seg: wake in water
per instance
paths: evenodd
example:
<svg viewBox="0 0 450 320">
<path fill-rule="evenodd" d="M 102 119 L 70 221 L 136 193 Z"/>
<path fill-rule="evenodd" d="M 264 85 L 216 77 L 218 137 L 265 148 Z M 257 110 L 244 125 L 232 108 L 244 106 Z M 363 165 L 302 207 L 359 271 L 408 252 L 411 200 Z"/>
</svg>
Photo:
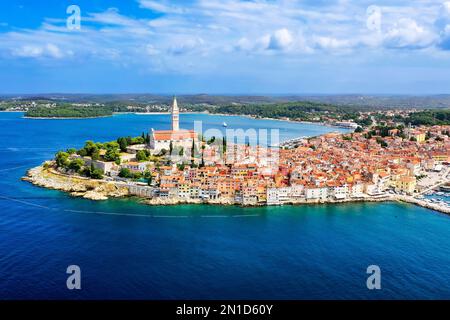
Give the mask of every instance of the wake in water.
<svg viewBox="0 0 450 320">
<path fill-rule="evenodd" d="M 193 215 L 153 215 L 135 214 L 116 212 L 93 211 L 81 210 L 65 209 L 55 208 L 38 204 L 28 201 L 10 197 L 4 195 L 0 195 L 0 199 L 4 199 L 5 200 L 23 204 L 29 206 L 35 207 L 51 211 L 61 211 L 70 213 L 87 214 L 105 215 L 114 216 L 127 216 L 131 217 L 154 218 L 210 218 L 234 218 L 255 217 L 259 217 L 259 214 L 233 215 L 203 215 L 199 216 Z"/>
</svg>

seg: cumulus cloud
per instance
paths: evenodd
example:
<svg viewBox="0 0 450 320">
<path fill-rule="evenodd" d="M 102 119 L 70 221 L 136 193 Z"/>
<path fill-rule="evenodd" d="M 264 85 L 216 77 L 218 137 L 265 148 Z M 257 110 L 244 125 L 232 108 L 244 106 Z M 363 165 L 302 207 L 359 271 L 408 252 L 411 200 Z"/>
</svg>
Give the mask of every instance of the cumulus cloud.
<svg viewBox="0 0 450 320">
<path fill-rule="evenodd" d="M 63 57 L 63 53 L 61 52 L 60 48 L 53 44 L 50 43 L 44 46 L 36 45 L 25 45 L 21 47 L 14 49 L 12 52 L 13 55 L 19 57 L 32 58 L 49 57 L 54 58 L 58 58 L 58 59 Z"/>
<path fill-rule="evenodd" d="M 286 28 L 282 28 L 259 37 L 254 40 L 250 40 L 246 37 L 243 37 L 238 40 L 234 47 L 238 51 L 257 53 L 272 52 L 288 53 L 311 52 L 311 48 L 308 47 L 306 41 L 301 33 L 294 33 Z"/>
<path fill-rule="evenodd" d="M 435 23 L 435 26 L 439 33 L 439 36 L 438 47 L 444 50 L 450 50 L 450 1 L 447 1 L 442 4 L 439 16 Z"/>
<path fill-rule="evenodd" d="M 270 40 L 268 47 L 269 49 L 278 50 L 284 50 L 291 46 L 293 42 L 293 37 L 291 33 L 288 29 L 284 28 L 276 31 L 271 35 Z"/>
<path fill-rule="evenodd" d="M 431 31 L 424 27 L 417 24 L 415 20 L 408 18 L 402 18 L 390 29 L 389 29 L 384 38 L 384 43 L 386 47 L 391 48 L 403 48 L 416 49 L 428 47 L 436 41 L 436 37 Z"/>
<path fill-rule="evenodd" d="M 265 56 L 273 54 L 295 57 L 320 51 L 350 54 L 358 50 L 379 50 L 432 48 L 436 50 L 450 50 L 450 0 L 444 3 L 434 0 L 425 4 L 419 1 L 408 3 L 404 2 L 380 7 L 381 26 L 376 33 L 368 27 L 367 4 L 344 1 L 318 4 L 287 0 L 204 0 L 176 2 L 145 0 L 136 0 L 142 13 L 148 10 L 159 13 L 155 18 L 137 14 L 133 17 L 123 14 L 114 8 L 99 12 L 84 11 L 81 31 L 68 32 L 63 19 L 46 19 L 40 28 L 35 29 L 0 32 L 0 52 L 2 56 L 52 59 L 77 58 L 84 61 L 88 58 L 115 61 L 125 60 L 129 62 L 150 63 L 158 59 L 167 61 L 166 66 L 178 63 L 182 66 L 195 60 L 199 63 L 205 63 L 203 56 L 208 55 L 209 59 L 239 52 Z M 149 55 L 156 59 L 148 59 Z"/>
</svg>

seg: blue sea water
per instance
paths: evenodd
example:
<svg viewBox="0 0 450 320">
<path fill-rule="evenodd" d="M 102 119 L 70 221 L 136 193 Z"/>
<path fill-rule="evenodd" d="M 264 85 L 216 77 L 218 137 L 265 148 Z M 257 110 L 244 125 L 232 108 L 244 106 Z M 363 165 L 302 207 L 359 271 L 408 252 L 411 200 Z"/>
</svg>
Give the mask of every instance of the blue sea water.
<svg viewBox="0 0 450 320">
<path fill-rule="evenodd" d="M 122 135 L 137 135 L 151 127 L 161 129 L 169 127 L 169 116 L 117 115 L 111 118 L 76 120 L 46 120 L 24 119 L 20 113 L 0 113 L 0 299 L 390 299 L 450 299 L 450 217 L 414 205 L 391 203 L 249 208 L 210 206 L 149 207 L 132 200 L 113 200 L 98 202 L 75 198 L 61 192 L 39 188 L 19 180 L 28 169 L 51 157 L 59 149 L 82 146 L 85 140 L 108 141 Z M 182 127 L 188 128 L 194 119 L 202 119 L 208 126 L 220 128 L 223 122 L 243 128 L 280 128 L 282 139 L 305 135 L 315 135 L 335 129 L 320 126 L 234 117 L 199 115 L 182 115 Z M 66 287 L 66 267 L 73 264 L 81 266 L 82 291 L 69 291 Z M 377 264 L 381 269 L 381 290 L 368 290 L 366 286 L 366 267 Z"/>
</svg>

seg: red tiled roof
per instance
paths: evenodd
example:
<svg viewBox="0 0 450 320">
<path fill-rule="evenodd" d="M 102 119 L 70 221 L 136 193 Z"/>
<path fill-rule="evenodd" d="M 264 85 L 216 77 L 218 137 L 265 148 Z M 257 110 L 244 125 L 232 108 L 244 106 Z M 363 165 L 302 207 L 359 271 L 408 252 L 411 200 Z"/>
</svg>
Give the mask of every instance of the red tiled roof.
<svg viewBox="0 0 450 320">
<path fill-rule="evenodd" d="M 181 130 L 177 131 L 167 130 L 157 130 L 159 131 L 154 131 L 153 134 L 155 140 L 178 140 L 189 139 L 193 139 L 197 136 L 194 130 Z"/>
</svg>

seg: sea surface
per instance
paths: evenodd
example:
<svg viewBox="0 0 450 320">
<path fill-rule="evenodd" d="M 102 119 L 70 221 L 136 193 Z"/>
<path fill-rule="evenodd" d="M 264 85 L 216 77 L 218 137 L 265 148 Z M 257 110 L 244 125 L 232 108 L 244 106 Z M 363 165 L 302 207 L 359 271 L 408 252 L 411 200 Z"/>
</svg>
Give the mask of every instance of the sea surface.
<svg viewBox="0 0 450 320">
<path fill-rule="evenodd" d="M 39 188 L 20 180 L 28 169 L 53 156 L 56 151 L 70 147 L 81 147 L 85 140 L 106 141 L 125 135 L 139 135 L 150 128 L 164 129 L 169 127 L 169 115 L 141 115 L 123 114 L 108 118 L 77 120 L 47 120 L 23 119 L 21 113 L 0 113 L 0 299 L 450 299 L 450 217 L 414 205 L 393 203 L 271 207 L 253 208 L 203 206 L 149 207 L 132 200 L 112 200 L 97 202 L 71 197 L 65 193 Z M 300 136 L 310 136 L 337 130 L 324 126 L 234 117 L 189 114 L 181 116 L 181 126 L 190 129 L 193 120 L 202 120 L 207 128 L 221 128 L 224 121 L 229 127 L 279 129 L 282 140 Z M 81 290 L 69 291 L 66 286 L 68 265 L 78 265 L 81 269 Z M 377 264 L 381 270 L 381 290 L 367 290 L 367 268 Z"/>
</svg>

